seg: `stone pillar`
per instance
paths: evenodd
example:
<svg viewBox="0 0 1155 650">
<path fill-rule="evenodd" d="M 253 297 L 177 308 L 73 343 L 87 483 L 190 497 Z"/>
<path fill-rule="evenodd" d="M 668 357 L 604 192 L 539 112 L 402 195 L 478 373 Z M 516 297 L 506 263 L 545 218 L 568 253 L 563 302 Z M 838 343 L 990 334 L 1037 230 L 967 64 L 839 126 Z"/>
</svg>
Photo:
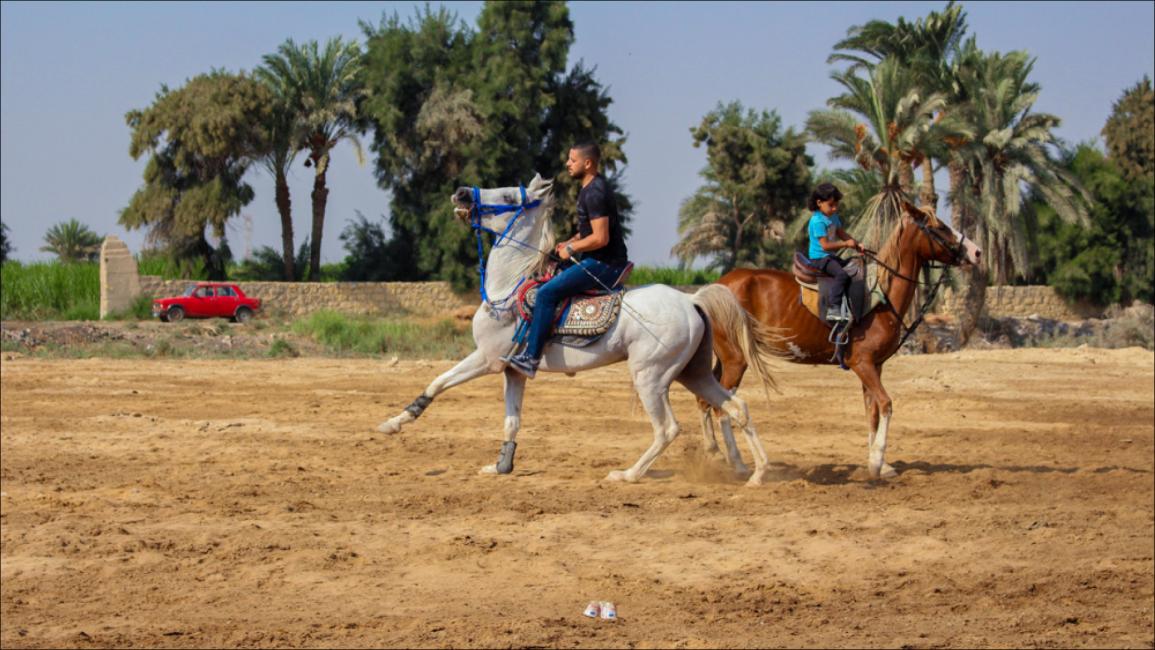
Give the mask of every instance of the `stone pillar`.
<svg viewBox="0 0 1155 650">
<path fill-rule="evenodd" d="M 141 291 L 137 265 L 125 243 L 113 235 L 108 235 L 102 245 L 100 259 L 100 318 L 104 319 L 111 313 L 128 310 Z"/>
</svg>

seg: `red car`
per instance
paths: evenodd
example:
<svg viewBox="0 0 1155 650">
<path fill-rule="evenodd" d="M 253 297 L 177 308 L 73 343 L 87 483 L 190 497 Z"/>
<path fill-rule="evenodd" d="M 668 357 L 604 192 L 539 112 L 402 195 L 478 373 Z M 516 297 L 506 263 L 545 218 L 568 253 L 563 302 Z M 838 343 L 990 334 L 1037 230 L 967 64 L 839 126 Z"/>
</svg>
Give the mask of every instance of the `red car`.
<svg viewBox="0 0 1155 650">
<path fill-rule="evenodd" d="M 151 313 L 165 322 L 178 322 L 186 317 L 199 318 L 225 317 L 243 324 L 249 322 L 261 306 L 261 300 L 247 297 L 236 284 L 203 282 L 189 285 L 180 297 L 165 298 L 154 300 Z"/>
</svg>

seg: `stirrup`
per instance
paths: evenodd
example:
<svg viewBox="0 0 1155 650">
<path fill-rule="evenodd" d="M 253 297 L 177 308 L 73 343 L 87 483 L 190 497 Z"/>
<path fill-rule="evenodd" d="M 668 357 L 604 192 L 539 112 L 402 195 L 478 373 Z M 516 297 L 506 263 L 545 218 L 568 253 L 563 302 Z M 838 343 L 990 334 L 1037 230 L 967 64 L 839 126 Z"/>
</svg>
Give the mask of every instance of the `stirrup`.
<svg viewBox="0 0 1155 650">
<path fill-rule="evenodd" d="M 851 321 L 846 320 L 842 321 L 835 321 L 828 336 L 828 342 L 838 346 L 846 345 L 849 341 L 849 331 L 851 328 Z"/>
</svg>

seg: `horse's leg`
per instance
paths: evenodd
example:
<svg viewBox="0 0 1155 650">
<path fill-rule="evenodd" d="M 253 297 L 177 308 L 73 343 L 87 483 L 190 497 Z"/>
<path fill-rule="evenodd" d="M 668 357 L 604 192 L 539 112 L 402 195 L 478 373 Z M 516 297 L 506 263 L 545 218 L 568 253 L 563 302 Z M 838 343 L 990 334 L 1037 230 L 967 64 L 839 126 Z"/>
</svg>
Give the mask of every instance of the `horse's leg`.
<svg viewBox="0 0 1155 650">
<path fill-rule="evenodd" d="M 715 435 L 713 420 L 715 413 L 714 407 L 708 402 L 700 397 L 696 400 L 699 408 L 702 413 L 701 423 L 706 452 L 711 455 L 718 453 L 719 449 Z M 713 367 L 712 373 L 715 378 L 720 378 L 722 371 L 722 364 L 720 360 L 717 360 Z"/>
<path fill-rule="evenodd" d="M 677 436 L 680 430 L 669 402 L 669 382 L 654 372 L 641 371 L 635 373 L 635 385 L 643 406 L 651 418 L 654 432 L 654 441 L 634 465 L 625 471 L 617 470 L 610 472 L 606 479 L 612 481 L 620 481 L 635 482 L 645 475 L 652 464 Z"/>
<path fill-rule="evenodd" d="M 520 414 L 526 381 L 526 377 L 518 372 L 508 369 L 504 372 L 505 386 L 504 390 L 506 414 L 504 425 L 504 440 L 497 463 L 483 467 L 480 471 L 481 474 L 510 474 L 513 470 L 517 434 L 520 428 Z"/>
<path fill-rule="evenodd" d="M 768 463 L 768 457 L 749 419 L 748 407 L 744 401 L 723 388 L 711 374 L 689 366 L 677 380 L 693 393 L 710 404 L 724 414 L 721 419 L 723 434 L 732 453 L 732 457 L 736 458 L 735 472 L 744 475 L 749 471 L 742 462 L 736 448 L 730 426 L 731 420 L 735 421 L 746 433 L 755 464 L 755 469 L 748 479 L 747 486 L 757 486 L 763 484 Z"/>
<path fill-rule="evenodd" d="M 892 402 L 882 385 L 880 369 L 872 362 L 868 361 L 855 365 L 854 370 L 862 382 L 865 392 L 869 393 L 873 403 L 871 407 L 871 425 L 878 423 L 868 445 L 868 470 L 871 478 L 892 478 L 898 474 L 893 467 L 885 463 L 885 455 L 889 423 L 892 413 Z"/>
<path fill-rule="evenodd" d="M 750 470 L 744 462 L 738 449 L 733 432 L 731 419 L 729 415 L 722 411 L 719 420 L 722 432 L 722 436 L 727 449 L 727 454 L 726 458 L 727 462 L 738 476 L 745 477 L 750 475 Z"/>
<path fill-rule="evenodd" d="M 437 395 L 446 390 L 460 384 L 494 371 L 482 352 L 479 348 L 469 355 L 448 371 L 439 376 L 400 414 L 380 424 L 377 428 L 378 432 L 390 434 L 399 432 L 403 426 L 417 419 Z"/>
<path fill-rule="evenodd" d="M 868 449 L 873 444 L 875 433 L 878 429 L 879 417 L 879 413 L 872 394 L 867 388 L 864 383 L 862 386 L 865 410 L 868 421 Z"/>
<path fill-rule="evenodd" d="M 726 391 L 733 392 L 741 382 L 748 365 L 739 346 L 727 336 L 723 328 L 711 328 L 713 351 L 717 358 L 711 374 Z M 738 475 L 745 476 L 750 472 L 743 462 L 735 441 L 729 416 L 719 407 L 718 413 L 724 441 L 727 449 L 726 461 Z M 717 450 L 717 445 L 713 438 L 712 426 L 709 432 L 708 442 L 713 442 L 713 449 Z M 705 399 L 699 398 L 699 404 L 708 404 Z"/>
<path fill-rule="evenodd" d="M 748 476 L 750 471 L 743 461 L 735 441 L 729 416 L 719 409 L 718 413 L 723 439 L 726 445 L 727 452 L 724 457 L 727 464 L 731 466 L 735 473 L 742 477 Z M 705 451 L 711 455 L 720 452 L 715 436 L 713 422 L 714 408 L 708 405 L 702 412 L 702 423 L 703 435 L 706 444 Z"/>
</svg>

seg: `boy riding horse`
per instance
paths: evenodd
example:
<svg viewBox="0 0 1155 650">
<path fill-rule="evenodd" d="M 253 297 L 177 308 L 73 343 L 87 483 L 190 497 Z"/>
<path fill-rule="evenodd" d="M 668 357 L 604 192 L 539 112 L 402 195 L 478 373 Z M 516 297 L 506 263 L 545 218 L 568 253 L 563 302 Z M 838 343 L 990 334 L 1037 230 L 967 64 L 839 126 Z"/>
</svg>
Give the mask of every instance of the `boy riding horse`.
<svg viewBox="0 0 1155 650">
<path fill-rule="evenodd" d="M 552 328 L 557 309 L 566 299 L 590 290 L 611 288 L 629 263 L 619 214 L 612 190 L 599 172 L 600 148 L 595 144 L 578 144 L 570 150 L 566 166 L 571 177 L 581 182 L 577 203 L 578 231 L 572 237 L 556 246 L 555 253 L 559 258 L 576 262 L 543 285 L 538 289 L 526 349 L 520 354 L 501 357 L 511 368 L 530 378 L 534 377 Z M 577 253 L 583 253 L 581 261 L 573 260 Z"/>
</svg>

